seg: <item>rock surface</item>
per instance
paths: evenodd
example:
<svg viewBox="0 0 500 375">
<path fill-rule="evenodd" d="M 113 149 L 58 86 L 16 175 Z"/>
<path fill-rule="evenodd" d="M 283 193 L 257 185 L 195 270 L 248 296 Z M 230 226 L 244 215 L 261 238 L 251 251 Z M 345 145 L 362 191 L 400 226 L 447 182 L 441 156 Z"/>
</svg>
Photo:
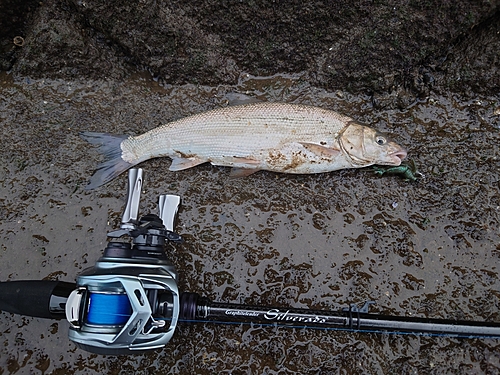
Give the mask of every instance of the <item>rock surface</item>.
<svg viewBox="0 0 500 375">
<path fill-rule="evenodd" d="M 120 1 L 51 0 L 41 3 L 29 1 L 20 6 L 8 0 L 1 5 L 1 20 L 5 30 L 0 42 L 0 65 L 20 76 L 62 78 L 121 78 L 137 70 L 146 69 L 166 83 L 235 84 L 242 73 L 257 75 L 305 72 L 309 82 L 330 90 L 344 89 L 374 93 L 381 105 L 388 101 L 402 107 L 412 102 L 416 95 L 426 95 L 431 87 L 450 88 L 457 91 L 473 90 L 488 93 L 500 87 L 498 70 L 500 45 L 500 1 L 350 1 L 313 1 L 305 3 L 297 1 L 177 1 L 167 2 L 142 0 L 131 4 Z M 19 35 L 25 39 L 22 47 L 13 44 L 13 38 Z"/>
</svg>

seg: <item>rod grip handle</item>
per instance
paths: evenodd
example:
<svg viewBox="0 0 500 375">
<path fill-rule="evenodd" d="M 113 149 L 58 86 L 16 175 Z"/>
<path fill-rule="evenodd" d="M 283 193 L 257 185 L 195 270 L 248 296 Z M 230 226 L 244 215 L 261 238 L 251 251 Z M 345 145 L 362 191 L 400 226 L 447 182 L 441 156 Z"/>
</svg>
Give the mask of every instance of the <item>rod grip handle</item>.
<svg viewBox="0 0 500 375">
<path fill-rule="evenodd" d="M 76 283 L 71 283 L 59 281 L 39 280 L 27 280 L 23 281 L 0 282 L 0 310 L 17 314 L 35 317 L 53 319 L 61 319 L 65 318 L 65 307 L 66 301 L 69 295 L 76 287 Z"/>
</svg>

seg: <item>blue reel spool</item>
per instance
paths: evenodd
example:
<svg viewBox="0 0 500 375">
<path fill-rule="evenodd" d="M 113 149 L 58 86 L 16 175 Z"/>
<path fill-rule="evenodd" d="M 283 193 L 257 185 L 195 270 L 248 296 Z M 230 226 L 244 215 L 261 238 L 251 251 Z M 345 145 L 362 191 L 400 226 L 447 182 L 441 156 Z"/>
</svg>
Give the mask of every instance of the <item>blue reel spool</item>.
<svg viewBox="0 0 500 375">
<path fill-rule="evenodd" d="M 122 326 L 128 321 L 132 313 L 132 308 L 127 294 L 98 293 L 91 292 L 90 295 L 87 315 L 86 320 L 89 325 L 109 326 Z"/>
</svg>

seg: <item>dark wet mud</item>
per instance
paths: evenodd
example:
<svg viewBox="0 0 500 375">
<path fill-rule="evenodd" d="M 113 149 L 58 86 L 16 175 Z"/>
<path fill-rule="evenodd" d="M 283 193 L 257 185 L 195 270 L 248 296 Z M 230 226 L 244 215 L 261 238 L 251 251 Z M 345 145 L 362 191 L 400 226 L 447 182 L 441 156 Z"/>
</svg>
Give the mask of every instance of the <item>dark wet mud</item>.
<svg viewBox="0 0 500 375">
<path fill-rule="evenodd" d="M 294 176 L 264 172 L 240 179 L 229 178 L 229 169 L 204 165 L 181 172 L 168 171 L 169 159 L 150 160 L 140 165 L 146 171 L 141 213 L 155 211 L 158 194 L 170 193 L 182 196 L 177 230 L 186 240 L 168 253 L 180 275 L 180 289 L 205 295 L 216 301 L 337 310 L 349 304 L 376 301 L 370 311 L 387 314 L 500 322 L 500 284 L 498 267 L 500 256 L 500 96 L 481 96 L 465 99 L 455 95 L 430 95 L 401 110 L 374 107 L 371 97 L 315 88 L 297 74 L 260 78 L 242 74 L 237 85 L 201 86 L 160 86 L 145 75 L 122 81 L 13 80 L 8 74 L 0 77 L 0 124 L 2 131 L 0 182 L 0 280 L 51 279 L 71 281 L 102 254 L 107 232 L 119 225 L 125 197 L 125 175 L 95 191 L 82 190 L 100 159 L 96 151 L 77 136 L 79 131 L 139 134 L 173 119 L 235 102 L 241 93 L 260 100 L 305 103 L 334 109 L 391 134 L 406 149 L 424 177 L 412 183 L 395 176 L 377 176 L 370 169 L 346 170 L 323 174 Z M 117 357 L 93 355 L 76 348 L 67 338 L 68 323 L 0 313 L 0 374 L 431 374 L 500 374 L 500 340 L 468 339 L 287 329 L 244 325 L 182 324 L 167 348 L 142 355 Z"/>
</svg>

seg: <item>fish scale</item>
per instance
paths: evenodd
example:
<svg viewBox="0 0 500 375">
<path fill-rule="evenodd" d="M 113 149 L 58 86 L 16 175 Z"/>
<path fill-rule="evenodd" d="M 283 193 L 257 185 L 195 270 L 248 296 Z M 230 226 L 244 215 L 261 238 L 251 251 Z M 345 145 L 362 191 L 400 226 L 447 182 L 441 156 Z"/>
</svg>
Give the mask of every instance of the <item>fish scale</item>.
<svg viewBox="0 0 500 375">
<path fill-rule="evenodd" d="M 308 142 L 330 137 L 343 128 L 351 119 L 332 111 L 323 110 L 319 108 L 300 105 L 291 105 L 283 103 L 262 103 L 243 106 L 221 108 L 179 120 L 157 128 L 138 137 L 133 137 L 123 143 L 122 149 L 132 155 L 141 155 L 144 161 L 158 154 L 168 155 L 173 153 L 174 149 L 186 154 L 194 153 L 216 158 L 234 154 L 240 156 L 250 156 L 259 150 L 275 147 L 288 141 L 293 141 L 292 137 L 301 137 L 301 140 Z M 131 157 L 124 160 L 132 161 L 135 156 Z M 167 146 L 175 143 L 173 148 Z"/>
<path fill-rule="evenodd" d="M 109 181 L 130 167 L 148 159 L 167 156 L 173 160 L 169 170 L 182 170 L 208 161 L 215 165 L 239 168 L 232 173 L 246 175 L 262 169 L 287 173 L 320 173 L 345 168 L 357 168 L 373 164 L 399 165 L 407 152 L 382 134 L 334 111 L 311 106 L 283 103 L 253 103 L 245 105 L 221 108 L 194 115 L 168 123 L 138 136 L 114 136 L 109 134 L 86 132 L 81 136 L 91 143 L 99 145 L 107 160 L 100 165 L 87 188 L 94 188 Z"/>
</svg>

